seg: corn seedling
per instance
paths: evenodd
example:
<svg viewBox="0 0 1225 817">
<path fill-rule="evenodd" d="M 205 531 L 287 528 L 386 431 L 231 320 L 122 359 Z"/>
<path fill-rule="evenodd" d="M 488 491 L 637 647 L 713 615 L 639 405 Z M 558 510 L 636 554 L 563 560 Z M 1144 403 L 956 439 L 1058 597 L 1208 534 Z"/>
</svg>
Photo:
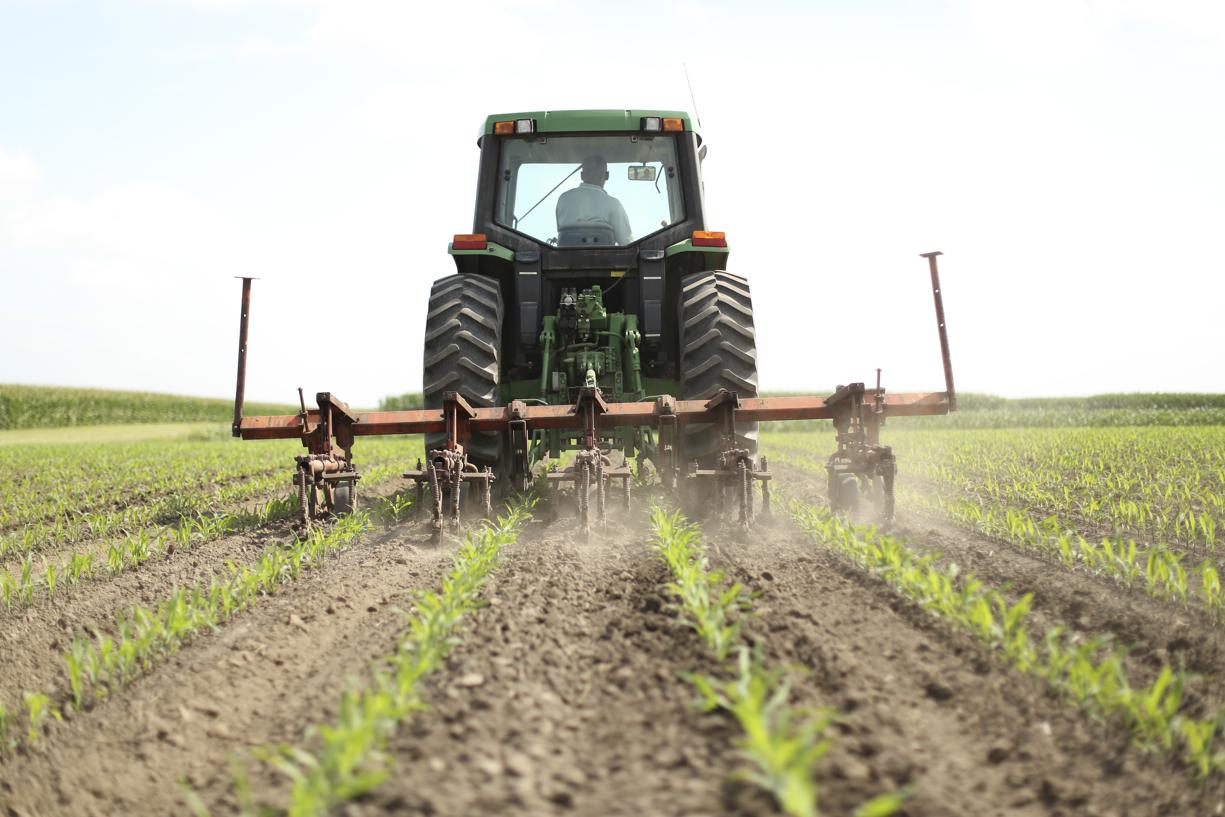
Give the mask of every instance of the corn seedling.
<svg viewBox="0 0 1225 817">
<path fill-rule="evenodd" d="M 686 520 L 678 511 L 668 512 L 656 505 L 651 511 L 653 547 L 668 566 L 673 578 L 666 588 L 678 601 L 686 621 L 698 632 L 720 661 L 725 660 L 740 634 L 741 622 L 737 614 L 747 608 L 740 583 L 728 584 L 722 571 L 711 569 L 701 539 L 700 527 Z"/>
<path fill-rule="evenodd" d="M 739 645 L 736 676 L 727 681 L 700 675 L 688 676 L 700 695 L 699 705 L 704 711 L 725 710 L 735 717 L 744 732 L 738 742 L 741 753 L 756 767 L 742 776 L 771 792 L 785 813 L 798 817 L 815 817 L 817 813 L 817 794 L 813 773 L 817 763 L 828 752 L 829 742 L 823 735 L 833 720 L 831 712 L 825 710 L 809 711 L 798 710 L 788 706 L 789 686 L 781 669 L 764 670 L 760 654 L 755 655 L 747 646 Z"/>
<path fill-rule="evenodd" d="M 91 640 L 77 639 L 65 656 L 66 669 L 75 698 L 79 698 L 75 686 L 86 678 L 94 695 L 103 696 L 111 689 L 127 684 L 150 669 L 159 655 L 175 651 L 199 629 L 213 627 L 275 590 L 279 584 L 292 581 L 300 568 L 316 566 L 328 554 L 351 543 L 369 527 L 368 517 L 361 513 L 354 513 L 338 520 L 331 530 L 318 530 L 288 546 L 269 546 L 253 566 L 236 567 L 232 565 L 226 577 L 213 580 L 208 587 L 178 588 L 155 608 L 136 606 L 116 618 L 116 638 L 101 635 Z"/>
<path fill-rule="evenodd" d="M 522 505 L 471 533 L 456 553 L 454 568 L 444 579 L 438 592 L 427 591 L 416 594 L 413 612 L 405 614 L 406 628 L 395 653 L 375 666 L 371 684 L 362 690 L 347 690 L 342 697 L 335 723 L 310 729 L 308 735 L 320 744 L 314 751 L 286 745 L 256 750 L 255 755 L 288 778 L 293 786 L 286 812 L 291 817 L 327 814 L 332 806 L 369 792 L 388 776 L 390 760 L 384 751 L 387 740 L 400 723 L 421 706 L 418 689 L 419 680 L 440 665 L 457 641 L 452 634 L 463 617 L 479 607 L 479 591 L 498 562 L 501 550 L 515 541 L 531 506 Z M 268 810 L 257 808 L 248 794 L 238 793 L 244 815 L 264 814 Z M 246 787 L 245 772 L 235 771 L 235 790 Z"/>
<path fill-rule="evenodd" d="M 14 748 L 15 742 L 11 735 L 12 729 L 12 722 L 11 715 L 3 702 L 0 702 L 0 752 L 6 752 Z"/>
<path fill-rule="evenodd" d="M 1196 770 L 1225 771 L 1225 752 L 1214 752 L 1211 742 L 1213 732 L 1205 727 L 1217 719 L 1198 719 L 1182 711 L 1183 679 L 1165 665 L 1156 679 L 1146 687 L 1134 687 L 1127 677 L 1121 654 L 1104 639 L 1076 642 L 1055 628 L 1036 641 L 1024 630 L 1029 597 L 1011 606 L 1000 593 L 968 577 L 959 577 L 955 567 L 940 568 L 928 558 L 920 557 L 894 537 L 880 534 L 873 528 L 856 528 L 842 518 L 792 500 L 788 505 L 793 518 L 818 542 L 839 551 L 859 565 L 880 575 L 898 591 L 970 632 L 1003 655 L 1019 669 L 1041 675 L 1050 685 L 1092 714 L 1120 722 L 1138 745 L 1179 754 Z"/>
<path fill-rule="evenodd" d="M 31 743 L 35 743 L 41 733 L 43 721 L 49 714 L 59 718 L 59 713 L 50 707 L 50 699 L 46 694 L 29 692 L 23 692 L 23 699 L 27 709 L 27 738 Z"/>
</svg>

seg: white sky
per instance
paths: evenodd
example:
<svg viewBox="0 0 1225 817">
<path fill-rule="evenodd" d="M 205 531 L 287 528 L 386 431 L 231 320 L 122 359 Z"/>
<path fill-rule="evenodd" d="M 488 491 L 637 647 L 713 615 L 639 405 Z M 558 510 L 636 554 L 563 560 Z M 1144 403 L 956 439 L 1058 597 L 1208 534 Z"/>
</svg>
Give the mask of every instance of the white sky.
<svg viewBox="0 0 1225 817">
<path fill-rule="evenodd" d="M 681 64 L 688 62 L 709 152 L 705 167 L 709 228 L 726 230 L 733 248 L 729 265 L 753 282 L 762 387 L 825 391 L 883 368 L 890 389 L 942 387 L 924 250 L 939 249 L 958 387 L 1013 396 L 1159 390 L 1225 391 L 1225 261 L 1225 3 L 1166 0 L 979 2 L 485 2 L 427 4 L 347 0 L 66 3 L 0 2 L 0 382 L 54 383 L 225 396 L 232 395 L 239 273 L 255 275 L 248 397 L 290 402 L 296 386 L 331 390 L 357 406 L 420 386 L 422 324 L 430 281 L 454 270 L 445 248 L 451 234 L 470 230 L 479 125 L 487 113 L 552 108 L 691 107 Z"/>
</svg>

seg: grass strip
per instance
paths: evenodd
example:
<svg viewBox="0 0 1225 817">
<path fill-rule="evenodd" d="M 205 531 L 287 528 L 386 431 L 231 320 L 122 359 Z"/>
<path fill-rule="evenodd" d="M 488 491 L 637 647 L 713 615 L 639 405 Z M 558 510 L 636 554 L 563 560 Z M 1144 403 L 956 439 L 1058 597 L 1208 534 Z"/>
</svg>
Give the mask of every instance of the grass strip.
<svg viewBox="0 0 1225 817">
<path fill-rule="evenodd" d="M 711 651 L 729 672 L 724 678 L 693 673 L 685 676 L 699 693 L 699 707 L 706 712 L 722 710 L 731 714 L 743 730 L 737 746 L 753 768 L 737 775 L 769 791 L 784 812 L 795 817 L 817 817 L 818 790 L 812 773 L 831 745 L 824 735 L 834 718 L 830 710 L 792 707 L 789 703 L 790 685 L 784 668 L 765 669 L 760 645 L 752 649 L 740 639 L 742 621 L 752 608 L 741 584 L 729 583 L 723 571 L 711 569 L 698 525 L 688 521 L 677 511 L 669 512 L 656 505 L 651 512 L 653 547 L 673 576 L 666 588 L 676 598 L 683 618 L 703 639 Z M 856 817 L 886 817 L 899 809 L 906 792 L 889 792 L 866 803 L 856 811 Z"/>
<path fill-rule="evenodd" d="M 1129 682 L 1123 662 L 1124 653 L 1105 637 L 1078 643 L 1056 626 L 1038 637 L 1031 636 L 1026 625 L 1033 594 L 1026 594 L 1013 605 L 998 591 L 969 576 L 961 576 L 955 565 L 941 566 L 930 556 L 920 556 L 895 537 L 879 533 L 874 527 L 857 527 L 828 511 L 790 499 L 787 504 L 792 517 L 815 541 L 840 553 L 884 579 L 898 591 L 978 638 L 1023 672 L 1034 673 L 1095 717 L 1121 723 L 1138 746 L 1181 756 L 1202 779 L 1225 769 L 1225 749 L 1214 749 L 1214 737 L 1225 723 L 1225 711 L 1211 718 L 1197 718 L 1182 711 L 1185 678 L 1166 664 L 1152 683 L 1136 688 Z"/>
<path fill-rule="evenodd" d="M 395 759 L 386 751 L 387 741 L 403 721 L 423 706 L 418 686 L 421 679 L 440 665 L 458 641 L 453 634 L 463 617 L 481 606 L 479 592 L 499 561 L 502 549 L 515 541 L 530 515 L 530 504 L 521 504 L 469 534 L 455 554 L 453 570 L 444 578 L 439 591 L 419 591 L 414 597 L 413 611 L 405 614 L 406 626 L 394 654 L 376 663 L 371 683 L 363 689 L 344 692 L 334 724 L 308 728 L 307 740 L 318 744 L 314 751 L 286 744 L 258 750 L 255 755 L 286 776 L 292 785 L 288 806 L 282 810 L 252 801 L 244 769 L 236 765 L 234 786 L 243 816 L 285 812 L 292 817 L 327 814 L 331 807 L 371 791 L 388 777 Z M 186 792 L 190 807 L 199 816 L 209 813 L 194 792 Z"/>
</svg>

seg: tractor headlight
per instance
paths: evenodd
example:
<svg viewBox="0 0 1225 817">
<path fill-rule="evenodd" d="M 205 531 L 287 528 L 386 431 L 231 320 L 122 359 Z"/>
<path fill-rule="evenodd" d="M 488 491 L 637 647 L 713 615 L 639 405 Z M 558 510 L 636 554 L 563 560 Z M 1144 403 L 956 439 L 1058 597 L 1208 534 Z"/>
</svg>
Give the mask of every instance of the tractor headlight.
<svg viewBox="0 0 1225 817">
<path fill-rule="evenodd" d="M 535 128 L 535 122 L 531 119 L 519 119 L 515 121 L 515 134 L 529 134 L 534 132 Z"/>
<path fill-rule="evenodd" d="M 642 117 L 641 122 L 641 129 L 644 131 L 662 131 L 662 119 L 659 117 Z"/>
</svg>

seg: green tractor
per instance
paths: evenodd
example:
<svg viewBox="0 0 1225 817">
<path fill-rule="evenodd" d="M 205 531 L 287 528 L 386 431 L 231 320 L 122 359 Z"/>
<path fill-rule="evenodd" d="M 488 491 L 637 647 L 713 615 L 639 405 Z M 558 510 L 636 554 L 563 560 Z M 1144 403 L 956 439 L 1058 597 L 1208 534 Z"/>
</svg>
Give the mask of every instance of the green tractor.
<svg viewBox="0 0 1225 817">
<path fill-rule="evenodd" d="M 583 389 L 597 386 L 609 403 L 647 401 L 666 394 L 685 400 L 710 399 L 723 389 L 743 397 L 756 397 L 758 383 L 752 303 L 747 279 L 726 271 L 728 249 L 723 233 L 707 231 L 701 166 L 707 150 L 686 112 L 641 110 L 530 111 L 488 117 L 478 142 L 480 156 L 473 233 L 455 236 L 449 248 L 458 272 L 433 282 L 425 329 L 423 393 L 426 408 L 440 408 L 448 391 L 458 393 L 473 407 L 504 406 L 515 400 L 527 405 L 572 405 Z M 502 485 L 524 488 L 535 464 L 581 446 L 580 432 L 567 429 L 537 429 L 517 445 L 512 434 L 475 430 L 467 446 L 468 459 L 479 469 L 491 468 Z M 649 426 L 602 429 L 599 442 L 602 449 L 659 465 L 659 440 Z M 720 454 L 720 431 L 710 424 L 686 425 L 680 442 L 682 462 L 710 463 Z M 737 431 L 740 448 L 756 453 L 756 426 L 750 423 Z M 426 450 L 443 447 L 443 434 L 426 434 Z"/>
</svg>

